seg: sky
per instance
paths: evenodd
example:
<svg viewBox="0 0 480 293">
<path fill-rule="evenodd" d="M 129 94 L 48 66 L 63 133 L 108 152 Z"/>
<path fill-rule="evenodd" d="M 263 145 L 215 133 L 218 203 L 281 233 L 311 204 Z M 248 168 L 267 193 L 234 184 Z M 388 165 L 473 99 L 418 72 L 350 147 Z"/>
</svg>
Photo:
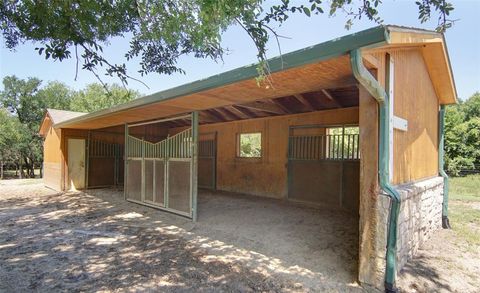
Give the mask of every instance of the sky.
<svg viewBox="0 0 480 293">
<path fill-rule="evenodd" d="M 198 59 L 188 56 L 179 59 L 179 66 L 185 70 L 186 74 L 161 75 L 152 73 L 142 77 L 137 72 L 139 68 L 138 59 L 126 63 L 129 74 L 140 79 L 147 84 L 149 88 L 135 81 L 129 81 L 128 87 L 137 90 L 144 95 L 150 94 L 256 62 L 256 51 L 248 36 L 237 26 L 231 26 L 223 36 L 223 45 L 230 50 L 221 63 L 206 59 Z M 457 20 L 452 28 L 447 31 L 445 35 L 459 99 L 464 100 L 480 89 L 480 0 L 450 0 L 455 9 L 451 14 L 451 19 Z M 75 63 L 74 59 L 56 63 L 42 58 L 34 49 L 36 44 L 26 43 L 11 51 L 6 48 L 2 39 L 0 53 L 0 79 L 10 75 L 15 75 L 20 78 L 37 77 L 45 84 L 49 81 L 58 80 L 75 89 L 82 89 L 89 83 L 97 81 L 94 75 L 87 71 L 80 71 L 75 81 Z M 278 28 L 278 33 L 289 38 L 281 40 L 281 49 L 283 54 L 375 26 L 376 24 L 365 19 L 355 21 L 351 30 L 345 30 L 346 15 L 339 13 L 332 18 L 325 15 L 313 15 L 309 18 L 303 15 L 294 15 L 282 26 Z M 436 19 L 422 25 L 418 19 L 418 11 L 414 0 L 385 0 L 379 10 L 385 24 L 390 24 L 431 29 L 436 28 Z M 115 38 L 103 52 L 114 62 L 125 63 L 124 56 L 128 49 L 129 39 Z M 279 49 L 272 38 L 267 54 L 270 58 L 279 55 Z M 102 77 L 103 81 L 121 83 L 117 78 Z M 268 0 L 266 4 L 279 1 Z"/>
</svg>

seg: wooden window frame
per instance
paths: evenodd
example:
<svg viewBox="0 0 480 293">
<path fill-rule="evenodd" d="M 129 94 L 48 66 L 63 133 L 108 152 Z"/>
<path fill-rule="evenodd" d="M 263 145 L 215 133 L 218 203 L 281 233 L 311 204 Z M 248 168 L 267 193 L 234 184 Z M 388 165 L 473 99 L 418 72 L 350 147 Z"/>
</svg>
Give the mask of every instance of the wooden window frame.
<svg viewBox="0 0 480 293">
<path fill-rule="evenodd" d="M 247 132 L 238 132 L 236 135 L 236 151 L 235 158 L 241 160 L 258 161 L 263 160 L 264 154 L 264 139 L 263 132 L 261 131 L 251 131 Z M 260 156 L 256 157 L 245 157 L 240 155 L 240 151 L 241 137 L 244 134 L 260 134 Z"/>
</svg>

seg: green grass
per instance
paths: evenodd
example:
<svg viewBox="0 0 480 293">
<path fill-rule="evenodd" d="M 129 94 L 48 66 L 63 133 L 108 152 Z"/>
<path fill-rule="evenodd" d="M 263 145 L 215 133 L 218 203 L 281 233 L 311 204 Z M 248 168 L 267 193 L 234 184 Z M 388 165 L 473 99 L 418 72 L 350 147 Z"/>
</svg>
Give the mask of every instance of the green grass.
<svg viewBox="0 0 480 293">
<path fill-rule="evenodd" d="M 449 197 L 450 201 L 449 206 L 449 216 L 452 227 L 459 239 L 466 242 L 471 247 L 475 247 L 480 246 L 480 175 L 468 175 L 470 176 L 451 178 L 450 180 Z"/>
<path fill-rule="evenodd" d="M 463 177 L 454 177 L 449 180 L 450 185 L 449 192 L 449 200 L 472 201 L 480 201 L 480 174 L 475 175 L 471 175 Z"/>
</svg>

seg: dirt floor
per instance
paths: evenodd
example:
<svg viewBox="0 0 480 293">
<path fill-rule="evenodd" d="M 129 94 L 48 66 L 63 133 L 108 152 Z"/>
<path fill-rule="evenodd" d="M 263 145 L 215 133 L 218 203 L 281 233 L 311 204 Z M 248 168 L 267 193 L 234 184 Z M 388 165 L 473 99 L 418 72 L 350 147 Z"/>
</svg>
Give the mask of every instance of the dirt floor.
<svg viewBox="0 0 480 293">
<path fill-rule="evenodd" d="M 195 224 L 184 218 L 124 201 L 122 193 L 111 190 L 96 190 L 85 193 L 57 193 L 44 187 L 39 180 L 0 180 L 0 292 L 41 291 L 149 291 L 156 290 L 181 292 L 185 291 L 208 292 L 214 291 L 247 292 L 259 291 L 266 292 L 360 292 L 364 291 L 355 281 L 358 244 L 357 219 L 344 213 L 293 205 L 274 200 L 235 194 L 201 192 L 199 200 L 199 221 Z"/>
<path fill-rule="evenodd" d="M 452 230 L 440 230 L 429 240 L 427 244 L 421 247 L 414 259 L 410 260 L 399 275 L 398 285 L 403 292 L 480 292 L 480 202 L 466 202 L 450 200 L 449 208 L 451 211 Z M 475 238 L 471 240 L 465 235 L 465 231 L 473 234 Z M 474 220 L 471 221 L 467 220 L 470 214 Z"/>
<path fill-rule="evenodd" d="M 111 291 L 224 292 L 373 292 L 362 288 L 355 282 L 358 234 L 357 219 L 342 213 L 293 205 L 273 200 L 234 194 L 201 192 L 199 203 L 199 222 L 195 224 L 184 218 L 124 201 L 122 193 L 111 190 L 94 190 L 87 193 L 58 193 L 44 187 L 38 179 L 0 181 L 0 292 Z M 461 227 L 439 231 L 419 252 L 416 258 L 409 262 L 399 275 L 398 284 L 402 292 L 480 292 L 480 250 L 479 239 L 480 226 L 461 226 L 471 232 L 467 241 L 460 237 Z M 465 218 L 465 214 L 454 200 L 450 205 L 454 216 Z M 468 205 L 473 219 L 477 220 L 480 203 Z M 467 244 L 469 238 L 474 245 Z"/>
</svg>

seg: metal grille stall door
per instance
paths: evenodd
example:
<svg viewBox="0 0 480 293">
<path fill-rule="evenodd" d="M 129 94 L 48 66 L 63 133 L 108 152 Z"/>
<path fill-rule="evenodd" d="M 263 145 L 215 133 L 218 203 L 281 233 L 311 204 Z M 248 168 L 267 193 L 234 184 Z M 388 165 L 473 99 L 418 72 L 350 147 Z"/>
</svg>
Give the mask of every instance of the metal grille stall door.
<svg viewBox="0 0 480 293">
<path fill-rule="evenodd" d="M 88 187 L 98 187 L 117 186 L 123 184 L 123 146 L 119 144 L 106 142 L 98 140 L 89 140 L 88 141 L 88 152 L 87 150 L 88 162 L 87 171 L 88 179 L 87 183 Z"/>
<path fill-rule="evenodd" d="M 290 135 L 288 145 L 288 199 L 325 205 L 341 207 L 354 211 L 358 211 L 359 188 L 359 134 L 319 134 L 315 135 Z"/>
<path fill-rule="evenodd" d="M 212 139 L 204 140 L 200 140 L 198 143 L 198 186 L 202 188 L 212 189 L 216 189 L 216 139 L 214 138 Z"/>
<path fill-rule="evenodd" d="M 189 217 L 193 217 L 192 210 L 192 178 L 193 150 L 194 146 L 192 133 L 192 129 L 188 129 L 157 143 L 152 143 L 127 135 L 127 174 L 126 199 L 132 201 L 160 208 Z M 141 167 L 136 166 L 136 162 L 141 162 Z M 137 195 L 140 189 L 140 197 Z M 132 162 L 135 166 L 131 166 Z"/>
</svg>

